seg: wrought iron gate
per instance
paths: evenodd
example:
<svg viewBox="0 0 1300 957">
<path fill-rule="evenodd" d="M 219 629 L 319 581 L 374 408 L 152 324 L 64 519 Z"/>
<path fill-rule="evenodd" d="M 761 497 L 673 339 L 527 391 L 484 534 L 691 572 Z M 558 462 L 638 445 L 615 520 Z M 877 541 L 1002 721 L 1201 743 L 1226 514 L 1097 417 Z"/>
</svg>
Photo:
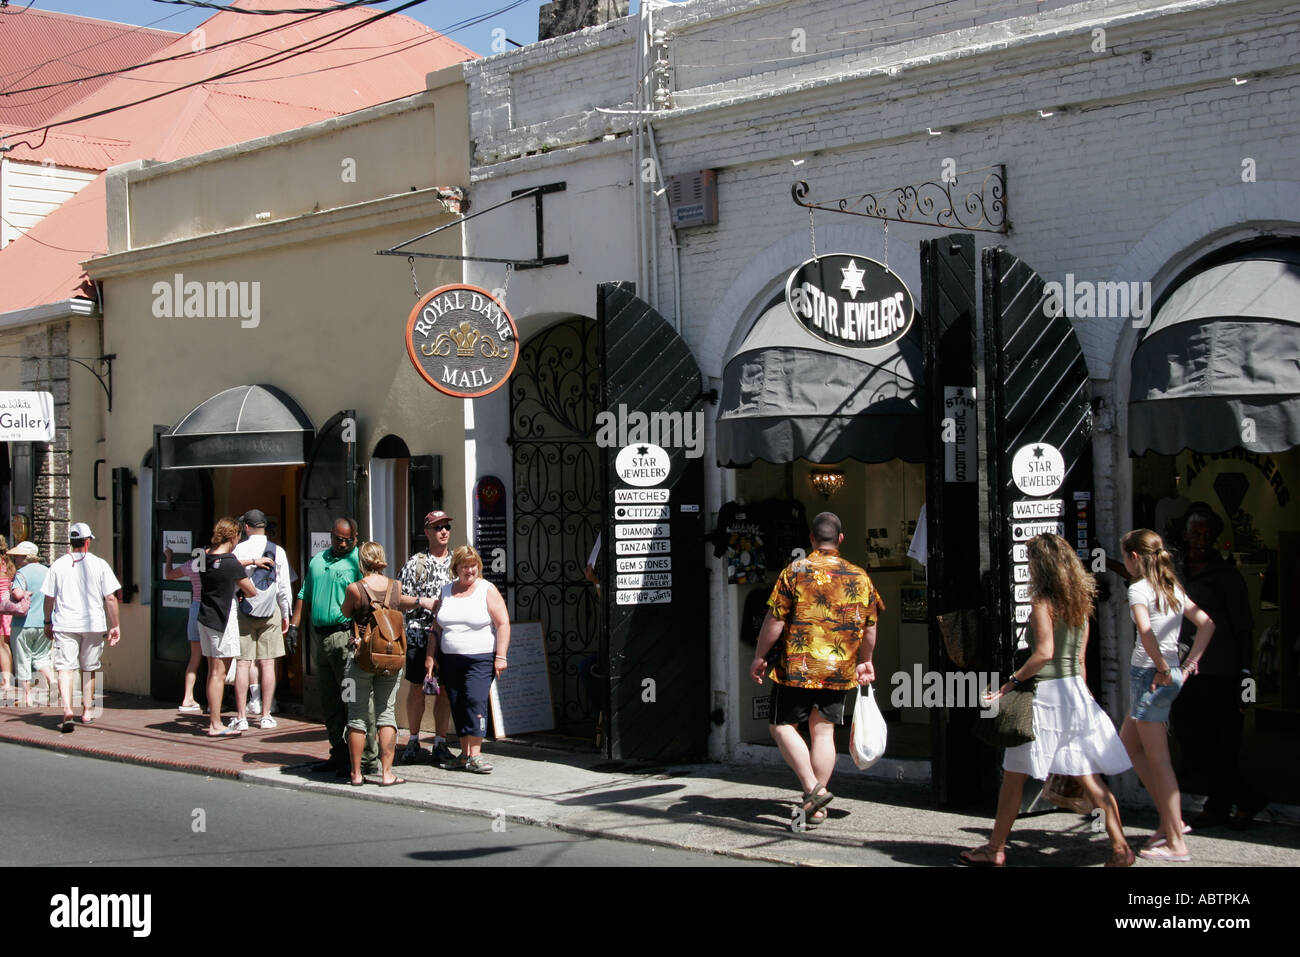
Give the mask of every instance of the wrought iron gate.
<svg viewBox="0 0 1300 957">
<path fill-rule="evenodd" d="M 600 530 L 601 460 L 594 439 L 600 384 L 596 355 L 597 338 L 595 324 L 579 316 L 548 327 L 525 343 L 510 384 L 513 463 L 515 554 L 515 620 L 543 622 L 557 731 L 584 736 L 593 732 L 600 695 L 590 674 L 599 643 L 598 597 L 582 572 Z"/>
</svg>

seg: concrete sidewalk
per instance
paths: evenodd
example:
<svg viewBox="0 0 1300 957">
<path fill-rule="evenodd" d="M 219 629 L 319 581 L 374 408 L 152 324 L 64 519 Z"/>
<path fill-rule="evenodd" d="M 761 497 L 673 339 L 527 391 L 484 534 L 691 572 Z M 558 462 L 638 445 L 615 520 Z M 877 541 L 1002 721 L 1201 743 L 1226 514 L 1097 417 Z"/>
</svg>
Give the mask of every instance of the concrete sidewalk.
<svg viewBox="0 0 1300 957">
<path fill-rule="evenodd" d="M 983 815 L 936 809 L 928 787 L 871 778 L 855 771 L 839 771 L 831 784 L 836 796 L 826 825 L 800 834 L 789 828 L 791 805 L 797 796 L 793 777 L 785 768 L 711 763 L 650 768 L 610 762 L 596 754 L 571 752 L 517 741 L 488 742 L 485 750 L 496 771 L 488 776 L 444 771 L 427 765 L 398 767 L 406 785 L 349 787 L 345 779 L 310 772 L 309 766 L 327 753 L 323 726 L 277 716 L 279 728 L 215 740 L 204 738 L 205 716 L 179 714 L 157 701 L 110 694 L 101 718 L 66 735 L 58 732 L 58 710 L 0 708 L 0 740 L 124 761 L 239 778 L 243 781 L 490 817 L 507 829 L 512 822 L 554 827 L 570 832 L 787 864 L 898 866 L 951 866 L 958 851 L 984 842 L 991 825 L 992 805 Z M 1104 833 L 1094 833 L 1092 820 L 1062 811 L 1022 816 L 1013 832 L 1007 858 L 1012 865 L 1100 865 L 1108 851 Z M 1214 866 L 1300 866 L 1300 828 L 1273 820 L 1267 811 L 1252 829 L 1237 832 L 1220 828 L 1188 838 L 1195 864 Z M 1156 822 L 1151 812 L 1126 811 L 1124 819 L 1130 842 L 1139 847 Z M 1178 867 L 1138 861 L 1138 867 Z"/>
</svg>

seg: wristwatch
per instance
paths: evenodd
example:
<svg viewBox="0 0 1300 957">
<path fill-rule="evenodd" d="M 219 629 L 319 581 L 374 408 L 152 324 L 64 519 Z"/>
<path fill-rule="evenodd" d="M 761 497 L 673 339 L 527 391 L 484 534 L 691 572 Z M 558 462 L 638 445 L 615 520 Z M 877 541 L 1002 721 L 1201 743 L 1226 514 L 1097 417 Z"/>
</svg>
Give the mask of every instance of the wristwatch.
<svg viewBox="0 0 1300 957">
<path fill-rule="evenodd" d="M 1021 679 L 1019 679 L 1013 671 L 1009 676 L 1009 679 L 1013 686 L 1017 688 L 1023 683 Z"/>
</svg>

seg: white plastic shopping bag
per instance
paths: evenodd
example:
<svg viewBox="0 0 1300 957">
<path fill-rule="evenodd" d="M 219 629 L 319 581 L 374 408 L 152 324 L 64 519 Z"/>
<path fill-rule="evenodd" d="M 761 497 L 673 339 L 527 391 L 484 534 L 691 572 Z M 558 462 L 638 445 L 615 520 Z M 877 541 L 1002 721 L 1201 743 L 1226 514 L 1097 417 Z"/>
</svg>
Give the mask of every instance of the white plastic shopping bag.
<svg viewBox="0 0 1300 957">
<path fill-rule="evenodd" d="M 862 685 L 858 689 L 858 695 L 854 713 L 850 739 L 850 752 L 857 768 L 863 770 L 872 767 L 883 755 L 886 748 L 887 731 L 883 716 L 874 699 L 874 688 L 869 684 L 864 695 Z"/>
</svg>

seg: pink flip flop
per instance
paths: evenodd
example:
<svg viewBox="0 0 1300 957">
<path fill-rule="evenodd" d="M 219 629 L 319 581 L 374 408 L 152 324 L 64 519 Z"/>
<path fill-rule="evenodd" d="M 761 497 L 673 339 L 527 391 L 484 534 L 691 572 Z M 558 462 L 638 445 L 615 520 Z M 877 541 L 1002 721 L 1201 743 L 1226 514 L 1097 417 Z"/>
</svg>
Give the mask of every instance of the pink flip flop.
<svg viewBox="0 0 1300 957">
<path fill-rule="evenodd" d="M 1169 849 L 1167 845 L 1162 845 L 1158 847 L 1150 847 L 1142 849 L 1140 855 L 1143 859 L 1156 861 L 1185 863 L 1191 860 L 1190 853 L 1176 854 Z"/>
</svg>

